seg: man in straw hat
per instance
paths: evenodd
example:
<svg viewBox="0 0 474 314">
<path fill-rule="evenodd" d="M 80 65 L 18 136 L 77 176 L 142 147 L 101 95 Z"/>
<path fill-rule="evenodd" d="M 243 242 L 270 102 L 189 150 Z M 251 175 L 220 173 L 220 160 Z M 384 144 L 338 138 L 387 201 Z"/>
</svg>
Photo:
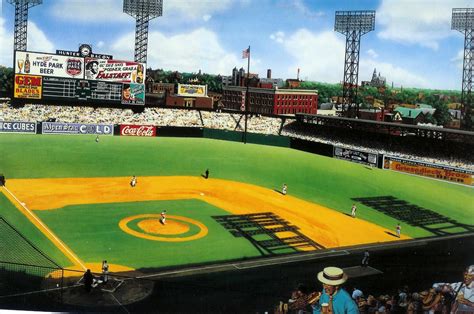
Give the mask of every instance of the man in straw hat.
<svg viewBox="0 0 474 314">
<path fill-rule="evenodd" d="M 323 271 L 319 272 L 317 276 L 318 280 L 323 284 L 323 290 L 319 301 L 313 305 L 313 313 L 333 313 L 337 314 L 350 313 L 359 313 L 358 307 L 351 297 L 341 286 L 348 278 L 341 268 L 333 267 L 326 267 Z"/>
</svg>

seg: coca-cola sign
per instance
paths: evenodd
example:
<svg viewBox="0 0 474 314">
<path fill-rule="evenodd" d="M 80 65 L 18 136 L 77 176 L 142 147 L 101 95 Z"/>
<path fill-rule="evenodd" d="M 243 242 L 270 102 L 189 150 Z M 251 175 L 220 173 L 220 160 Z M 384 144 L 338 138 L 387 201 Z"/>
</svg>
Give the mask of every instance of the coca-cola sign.
<svg viewBox="0 0 474 314">
<path fill-rule="evenodd" d="M 140 125 L 120 125 L 120 135 L 125 136 L 143 136 L 152 137 L 156 135 L 156 127 L 154 126 Z"/>
</svg>

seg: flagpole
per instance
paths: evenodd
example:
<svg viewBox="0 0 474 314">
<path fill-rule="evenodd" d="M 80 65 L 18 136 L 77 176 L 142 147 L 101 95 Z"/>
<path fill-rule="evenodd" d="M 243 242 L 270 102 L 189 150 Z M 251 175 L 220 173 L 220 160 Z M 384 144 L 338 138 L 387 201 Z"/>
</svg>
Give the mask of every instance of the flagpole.
<svg viewBox="0 0 474 314">
<path fill-rule="evenodd" d="M 245 108 L 244 112 L 245 116 L 245 120 L 244 135 L 244 144 L 246 144 L 247 140 L 247 118 L 248 112 L 249 92 L 249 76 L 250 70 L 249 72 L 250 60 L 250 56 L 251 52 L 250 50 L 250 46 L 249 44 L 248 51 L 248 61 L 247 72 L 246 89 Z"/>
</svg>

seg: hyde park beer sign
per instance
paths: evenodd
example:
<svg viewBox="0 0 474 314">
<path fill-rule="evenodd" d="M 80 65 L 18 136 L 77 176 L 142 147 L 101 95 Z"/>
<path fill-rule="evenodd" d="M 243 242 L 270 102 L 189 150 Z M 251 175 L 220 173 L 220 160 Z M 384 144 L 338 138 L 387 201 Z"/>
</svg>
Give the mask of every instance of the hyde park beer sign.
<svg viewBox="0 0 474 314">
<path fill-rule="evenodd" d="M 16 51 L 15 56 L 15 74 L 34 75 L 68 78 L 82 78 L 84 74 L 84 58 L 63 56 L 50 54 L 20 51 Z"/>
</svg>

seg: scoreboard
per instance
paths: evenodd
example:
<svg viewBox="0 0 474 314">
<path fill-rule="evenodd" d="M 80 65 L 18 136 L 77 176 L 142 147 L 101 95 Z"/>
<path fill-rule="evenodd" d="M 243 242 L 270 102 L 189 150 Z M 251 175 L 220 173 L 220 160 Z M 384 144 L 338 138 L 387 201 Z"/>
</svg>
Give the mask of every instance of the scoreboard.
<svg viewBox="0 0 474 314">
<path fill-rule="evenodd" d="M 72 56 L 24 51 L 15 51 L 15 60 L 14 99 L 21 100 L 58 101 L 78 102 L 88 104 L 133 105 L 145 105 L 145 64 L 131 61 L 124 61 L 109 59 L 100 59 L 89 57 Z"/>
</svg>

